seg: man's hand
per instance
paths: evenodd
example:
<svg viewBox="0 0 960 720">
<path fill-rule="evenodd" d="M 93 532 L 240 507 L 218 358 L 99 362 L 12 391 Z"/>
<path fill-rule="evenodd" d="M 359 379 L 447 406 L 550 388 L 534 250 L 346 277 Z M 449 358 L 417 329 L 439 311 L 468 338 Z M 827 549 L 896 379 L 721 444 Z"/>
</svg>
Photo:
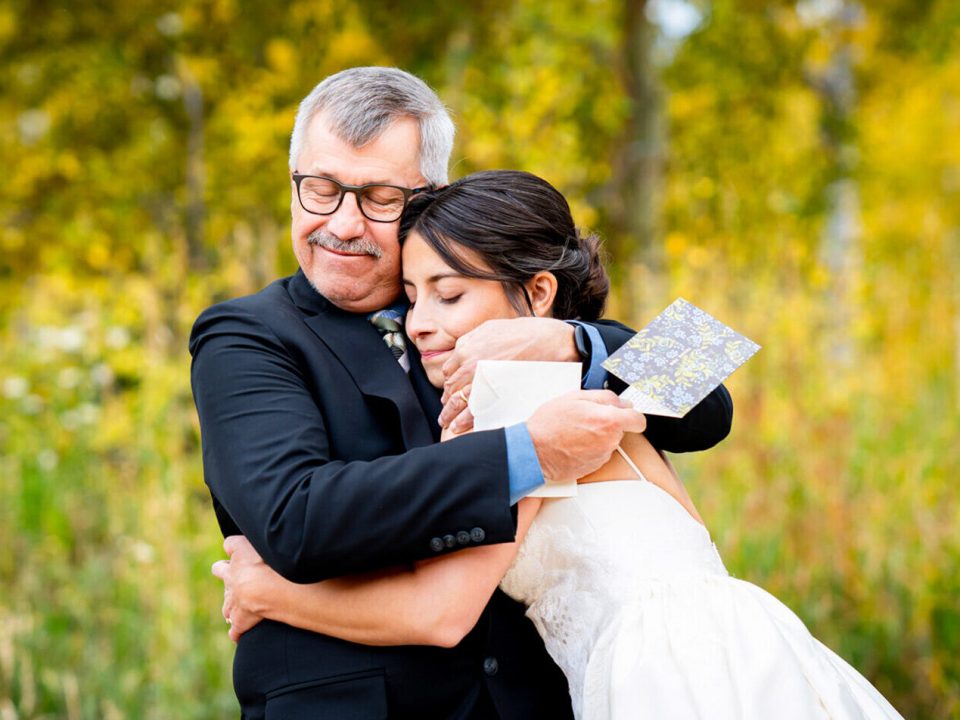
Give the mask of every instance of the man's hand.
<svg viewBox="0 0 960 720">
<path fill-rule="evenodd" d="M 440 427 L 449 427 L 457 434 L 473 428 L 473 418 L 468 409 L 466 400 L 476 369 L 477 362 L 482 359 L 505 360 L 579 361 L 574 342 L 574 327 L 563 321 L 550 318 L 525 317 L 523 318 L 489 320 L 459 338 L 453 351 L 442 368 L 445 377 L 444 390 L 441 400 L 444 406 L 439 418 Z"/>
<path fill-rule="evenodd" d="M 224 541 L 223 546 L 230 559 L 215 562 L 211 569 L 213 574 L 224 582 L 224 600 L 222 610 L 223 616 L 230 625 L 229 637 L 237 643 L 241 635 L 264 619 L 265 608 L 259 599 L 272 581 L 279 580 L 279 576 L 267 565 L 246 538 L 242 536 L 229 536 Z"/>
<path fill-rule="evenodd" d="M 625 432 L 642 433 L 646 427 L 646 417 L 609 390 L 583 390 L 563 395 L 541 406 L 527 421 L 527 426 L 547 483 L 571 482 L 596 470 L 608 460 L 619 444 Z"/>
</svg>

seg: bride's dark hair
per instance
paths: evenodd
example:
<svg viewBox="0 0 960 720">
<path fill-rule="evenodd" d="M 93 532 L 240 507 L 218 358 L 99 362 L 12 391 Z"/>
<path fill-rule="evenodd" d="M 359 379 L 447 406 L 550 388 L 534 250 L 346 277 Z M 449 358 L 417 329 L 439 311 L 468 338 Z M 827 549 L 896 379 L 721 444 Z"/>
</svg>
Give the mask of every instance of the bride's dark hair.
<svg viewBox="0 0 960 720">
<path fill-rule="evenodd" d="M 410 232 L 417 232 L 450 267 L 464 276 L 502 282 L 512 303 L 522 315 L 532 311 L 523 285 L 540 271 L 549 271 L 557 277 L 558 286 L 552 312 L 555 318 L 593 320 L 600 318 L 609 290 L 609 281 L 600 256 L 600 240 L 594 233 L 583 236 L 574 224 L 568 203 L 560 192 L 543 179 L 526 172 L 500 170 L 474 173 L 442 188 L 419 193 L 410 201 L 400 221 L 399 238 L 402 244 Z M 457 246 L 474 251 L 490 269 L 478 267 L 466 259 Z"/>
</svg>

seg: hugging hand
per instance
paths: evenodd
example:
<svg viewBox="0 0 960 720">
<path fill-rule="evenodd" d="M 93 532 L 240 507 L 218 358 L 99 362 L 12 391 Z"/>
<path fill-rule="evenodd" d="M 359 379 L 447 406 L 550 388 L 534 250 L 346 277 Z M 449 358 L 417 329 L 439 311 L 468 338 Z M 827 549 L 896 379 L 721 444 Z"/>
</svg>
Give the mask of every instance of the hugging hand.
<svg viewBox="0 0 960 720">
<path fill-rule="evenodd" d="M 211 568 L 212 574 L 224 581 L 224 600 L 222 610 L 223 616 L 230 625 L 229 636 L 234 642 L 238 642 L 240 636 L 264 619 L 265 605 L 262 599 L 268 597 L 270 584 L 279 577 L 263 560 L 244 536 L 230 536 L 225 539 L 223 546 L 231 560 L 216 561 Z"/>
<path fill-rule="evenodd" d="M 459 337 L 455 348 L 443 366 L 445 379 L 441 401 L 445 405 L 439 419 L 440 426 L 459 434 L 473 427 L 473 418 L 467 407 L 467 398 L 478 360 L 518 360 L 579 361 L 574 342 L 574 327 L 562 320 L 540 317 L 522 317 L 518 318 L 489 320 Z"/>
<path fill-rule="evenodd" d="M 582 390 L 563 395 L 542 405 L 526 423 L 547 483 L 571 482 L 596 470 L 607 461 L 620 443 L 625 432 L 642 433 L 646 428 L 646 417 L 609 390 Z"/>
</svg>

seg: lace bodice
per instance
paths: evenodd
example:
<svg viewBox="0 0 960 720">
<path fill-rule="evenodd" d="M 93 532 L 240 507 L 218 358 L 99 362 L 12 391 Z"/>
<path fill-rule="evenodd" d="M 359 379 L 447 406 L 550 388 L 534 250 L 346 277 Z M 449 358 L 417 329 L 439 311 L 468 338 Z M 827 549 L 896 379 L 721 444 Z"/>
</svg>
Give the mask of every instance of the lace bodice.
<svg viewBox="0 0 960 720">
<path fill-rule="evenodd" d="M 574 709 L 594 690 L 583 686 L 591 652 L 624 603 L 640 602 L 644 589 L 663 580 L 681 576 L 726 575 L 726 571 L 705 528 L 697 522 L 666 492 L 645 480 L 631 480 L 581 485 L 577 497 L 545 500 L 501 586 L 506 593 L 528 606 L 528 616 L 535 624 L 551 655 L 568 677 Z"/>
</svg>

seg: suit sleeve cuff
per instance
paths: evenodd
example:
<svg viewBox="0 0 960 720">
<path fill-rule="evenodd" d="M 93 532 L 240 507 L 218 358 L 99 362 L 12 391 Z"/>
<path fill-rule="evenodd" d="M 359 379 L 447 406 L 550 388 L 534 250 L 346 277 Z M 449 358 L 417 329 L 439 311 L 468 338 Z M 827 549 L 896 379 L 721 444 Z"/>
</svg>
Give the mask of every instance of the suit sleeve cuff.
<svg viewBox="0 0 960 720">
<path fill-rule="evenodd" d="M 590 365 L 582 381 L 582 389 L 603 389 L 608 378 L 607 372 L 602 365 L 608 357 L 607 349 L 597 328 L 590 324 L 574 320 L 568 320 L 568 324 L 583 326 L 591 343 L 591 360 Z"/>
<path fill-rule="evenodd" d="M 505 432 L 509 487 L 510 503 L 513 505 L 546 482 L 542 472 L 533 442 L 525 423 L 521 423 L 505 428 Z"/>
</svg>

